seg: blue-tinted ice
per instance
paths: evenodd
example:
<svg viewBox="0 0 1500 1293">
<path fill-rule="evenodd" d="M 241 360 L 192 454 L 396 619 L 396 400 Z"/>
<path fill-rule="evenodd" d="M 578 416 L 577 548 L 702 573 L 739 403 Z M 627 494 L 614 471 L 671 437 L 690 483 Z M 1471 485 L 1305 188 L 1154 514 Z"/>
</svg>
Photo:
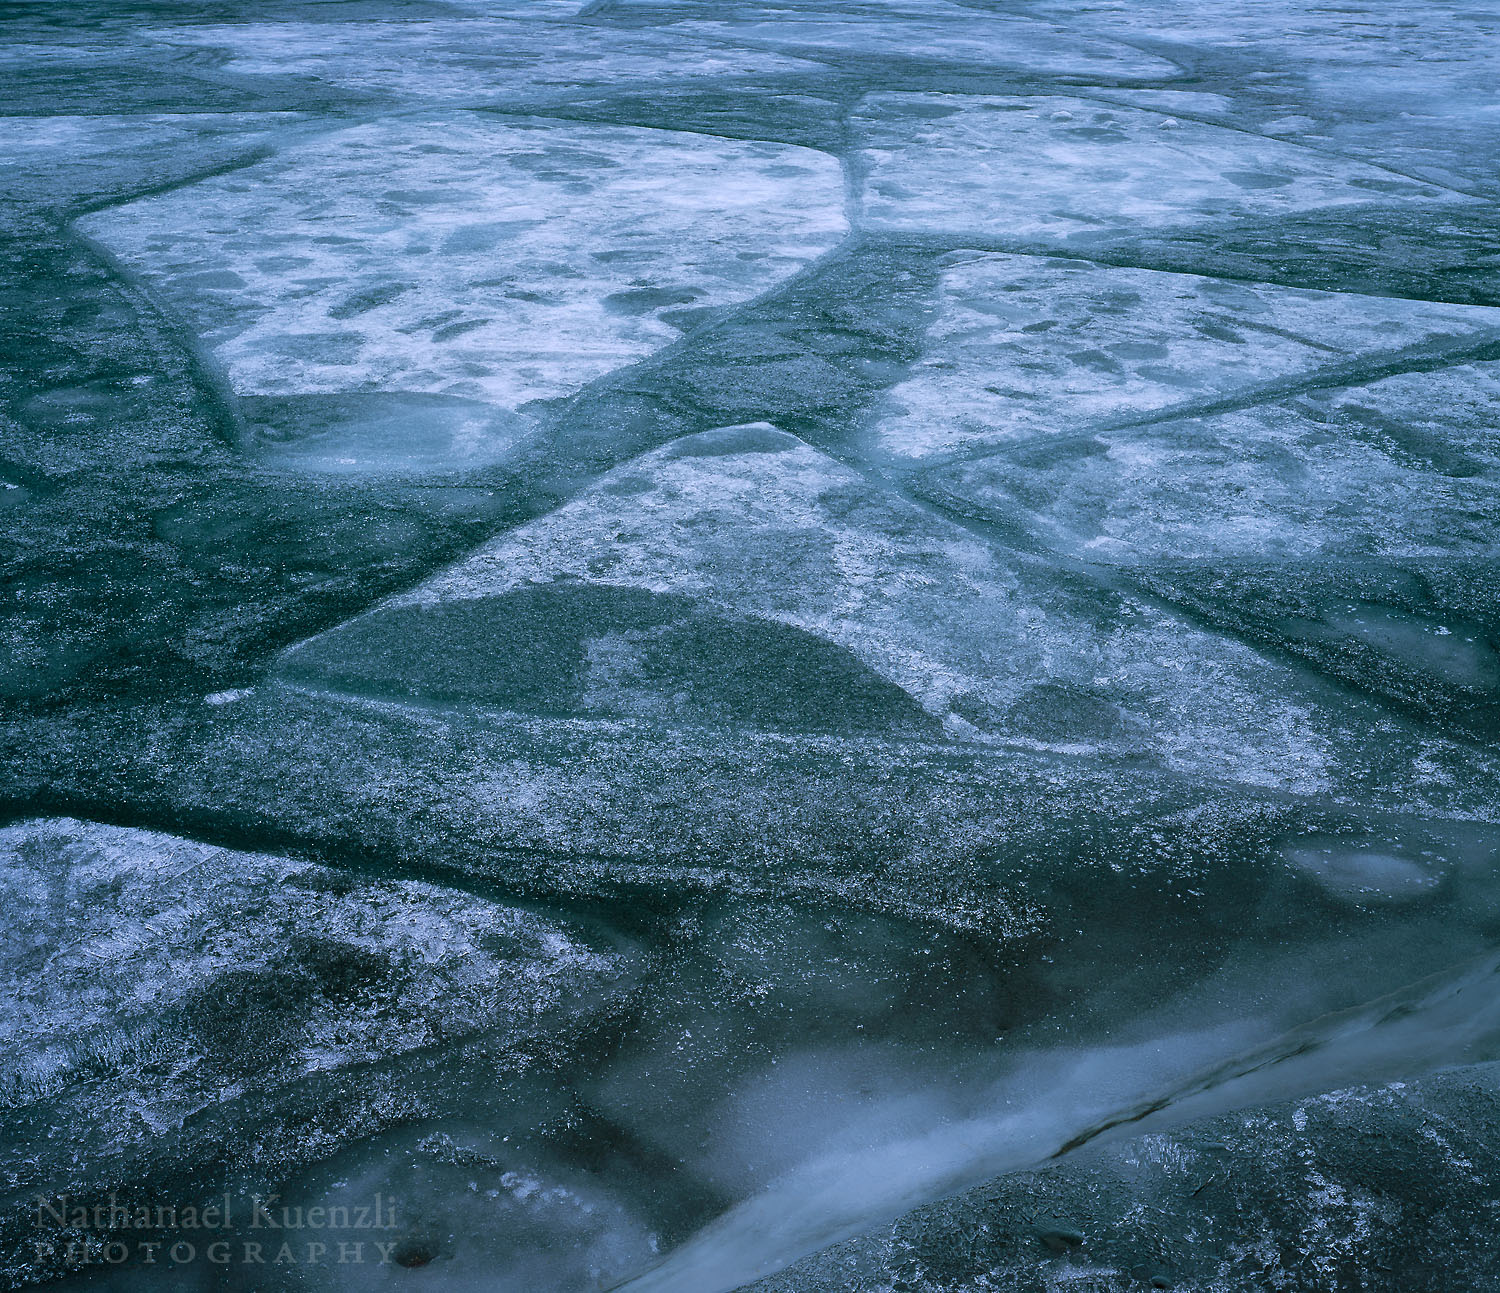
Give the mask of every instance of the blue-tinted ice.
<svg viewBox="0 0 1500 1293">
<path fill-rule="evenodd" d="M 1500 1285 L 1493 1144 L 1500 1133 L 1500 291 L 1496 13 L 1469 0 L 1018 0 L 69 0 L 11 0 L 0 23 L 0 514 L 6 523 L 0 661 L 8 818 L 0 826 L 0 1268 L 7 1286 L 123 1290 L 518 1289 L 530 1293 L 977 1293 L 978 1289 L 1484 1293 Z M 38 1224 L 37 1196 L 85 1204 L 242 1204 L 219 1257 L 177 1222 Z M 298 1215 L 283 1255 L 242 1206 L 256 1195 Z M 351 1219 L 375 1199 L 396 1209 L 376 1234 Z"/>
</svg>

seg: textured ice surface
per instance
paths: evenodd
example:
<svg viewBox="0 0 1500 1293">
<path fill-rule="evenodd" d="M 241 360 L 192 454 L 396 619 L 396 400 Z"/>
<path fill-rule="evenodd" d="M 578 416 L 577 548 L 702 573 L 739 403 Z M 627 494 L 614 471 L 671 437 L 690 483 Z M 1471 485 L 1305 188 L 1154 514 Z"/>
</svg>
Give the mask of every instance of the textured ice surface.
<svg viewBox="0 0 1500 1293">
<path fill-rule="evenodd" d="M 1500 334 L 1500 310 L 1315 292 L 1212 278 L 1101 266 L 1082 261 L 974 253 L 951 253 L 941 281 L 938 311 L 927 331 L 926 352 L 907 378 L 892 389 L 874 432 L 875 448 L 886 455 L 920 459 L 1041 438 L 1074 436 L 1102 424 L 1145 420 L 1175 406 L 1211 404 L 1335 367 L 1369 352 L 1445 346 Z"/>
<path fill-rule="evenodd" d="M 1451 192 L 1395 173 L 1283 142 L 1151 111 L 1062 96 L 1000 96 L 873 94 L 864 99 L 853 119 L 867 169 L 864 224 L 882 230 L 943 231 L 1008 239 L 1068 239 L 1248 216 L 1288 215 L 1309 210 L 1392 200 L 1459 201 Z"/>
<path fill-rule="evenodd" d="M 599 0 L 9 0 L 0 39 L 0 510 L 0 731 L 11 825 L 0 832 L 8 1002 L 0 1012 L 0 1284 L 128 1293 L 263 1285 L 257 1268 L 86 1268 L 33 1246 L 35 1192 L 184 1201 L 260 1189 L 304 1209 L 398 1199 L 392 1264 L 276 1270 L 288 1293 L 403 1286 L 724 1290 L 862 1228 L 764 1286 L 796 1293 L 1194 1289 L 1198 1293 L 1475 1293 L 1494 1284 L 1494 1073 L 1350 1091 L 1500 1054 L 1495 1002 L 1500 800 L 1499 364 L 1494 6 L 1287 0 Z"/>
<path fill-rule="evenodd" d="M 845 231 L 837 160 L 810 150 L 691 134 L 456 115 L 397 118 L 334 132 L 259 165 L 87 218 L 79 225 L 138 271 L 189 320 L 226 369 L 235 391 L 248 395 L 378 392 L 464 397 L 514 411 L 531 401 L 556 398 L 676 338 L 671 312 L 720 306 L 760 292 L 833 246 Z M 520 424 L 477 425 L 472 417 L 432 432 L 426 413 L 409 409 L 419 437 L 449 437 L 455 461 L 501 452 Z M 389 436 L 378 428 L 359 428 L 379 457 Z M 332 448 L 325 459 L 361 458 Z"/>
<path fill-rule="evenodd" d="M 604 31 L 584 26 L 501 20 L 337 24 L 287 22 L 199 26 L 155 31 L 152 38 L 168 45 L 222 49 L 230 55 L 224 70 L 244 76 L 297 76 L 367 94 L 470 106 L 487 103 L 544 102 L 599 90 L 670 82 L 718 84 L 739 77 L 774 78 L 817 70 L 812 64 L 767 52 L 723 47 L 673 33 Z"/>
<path fill-rule="evenodd" d="M 9 924 L 4 950 L 3 1067 L 0 1071 L 0 1162 L 10 1187 L 66 1191 L 78 1168 L 150 1171 L 150 1158 L 175 1140 L 176 1171 L 192 1170 L 195 1158 L 233 1153 L 251 1160 L 278 1138 L 277 1123 L 298 1128 L 318 1087 L 358 1070 L 372 1108 L 381 1104 L 379 1066 L 464 1038 L 482 1037 L 517 1066 L 537 1054 L 539 1035 L 563 1010 L 617 991 L 629 962 L 591 947 L 558 922 L 430 884 L 363 877 L 284 857 L 227 850 L 163 834 L 65 819 L 27 821 L 0 831 L 0 885 Z M 74 1154 L 61 1155 L 44 1130 L 51 1118 L 68 1123 Z"/>
<path fill-rule="evenodd" d="M 944 476 L 944 486 L 969 499 L 1022 513 L 1047 543 L 1072 556 L 1112 562 L 1239 558 L 1494 557 L 1497 540 L 1492 518 L 1500 511 L 1500 376 L 1491 363 L 1314 392 L 1296 399 L 1217 414 L 1021 443 Z"/>
<path fill-rule="evenodd" d="M 571 990 L 618 973 L 620 967 L 534 916 L 421 883 L 366 881 L 284 858 L 226 850 L 164 835 L 63 819 L 28 822 L 0 831 L 4 899 L 11 930 L 5 969 L 5 1089 L 10 1100 L 48 1098 L 81 1082 L 83 1069 L 114 1066 L 119 1082 L 141 1080 L 132 1068 L 153 1053 L 175 1057 L 179 1091 L 117 1093 L 150 1107 L 149 1122 L 174 1121 L 222 1077 L 289 1078 L 309 1071 L 370 1060 L 427 1044 L 435 1035 L 475 1030 L 511 1018 L 518 1025 Z M 235 1012 L 237 1001 L 266 1007 L 259 1020 L 218 1018 L 214 1010 Z"/>
<path fill-rule="evenodd" d="M 341 131 L 258 167 L 83 221 L 83 227 L 140 268 L 199 325 L 243 392 L 261 394 L 367 388 L 482 396 L 507 407 L 564 392 L 676 335 L 658 315 L 674 307 L 717 305 L 762 289 L 829 247 L 843 231 L 837 163 L 805 150 L 652 132 L 458 117 L 403 120 Z M 246 230 L 234 225 L 248 205 L 256 211 Z"/>
<path fill-rule="evenodd" d="M 751 425 L 690 436 L 622 467 L 554 513 L 503 537 L 411 592 L 292 650 L 282 674 L 300 683 L 365 696 L 447 704 L 476 703 L 541 715 L 631 718 L 671 724 L 740 723 L 780 730 L 884 730 L 933 735 L 940 721 L 953 736 L 995 735 L 1067 750 L 1140 750 L 1175 767 L 1305 790 L 1322 787 L 1370 757 L 1365 734 L 1276 665 L 1213 635 L 1184 630 L 1144 600 L 1068 578 L 1020 554 L 996 551 L 965 530 L 878 488 L 857 473 L 769 425 Z"/>
<path fill-rule="evenodd" d="M 900 2 L 830 7 L 732 6 L 729 20 L 718 20 L 721 6 L 704 6 L 716 20 L 691 19 L 674 24 L 674 28 L 727 43 L 765 44 L 774 48 L 845 57 L 891 57 L 1024 70 L 1031 74 L 1151 79 L 1173 76 L 1179 70 L 1171 63 L 1121 43 L 1078 37 L 1047 22 L 981 11 L 957 4 Z"/>
</svg>

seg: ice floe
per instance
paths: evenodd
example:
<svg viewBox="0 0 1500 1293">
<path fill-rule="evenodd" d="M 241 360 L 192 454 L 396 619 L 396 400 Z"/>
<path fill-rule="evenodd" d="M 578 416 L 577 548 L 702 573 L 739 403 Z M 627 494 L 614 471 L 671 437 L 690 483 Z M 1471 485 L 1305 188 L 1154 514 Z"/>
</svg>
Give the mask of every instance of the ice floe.
<svg viewBox="0 0 1500 1293">
<path fill-rule="evenodd" d="M 249 168 L 87 217 L 79 225 L 145 278 L 199 333 L 240 395 L 269 397 L 385 393 L 398 401 L 352 400 L 344 411 L 325 404 L 299 422 L 334 437 L 306 454 L 325 470 L 360 465 L 361 452 L 381 463 L 404 453 L 417 466 L 495 456 L 524 428 L 514 413 L 530 401 L 555 399 L 674 340 L 673 311 L 720 306 L 761 292 L 837 244 L 846 230 L 839 163 L 816 150 L 667 131 L 452 114 L 384 120 L 338 130 Z"/>
<path fill-rule="evenodd" d="M 1129 564 L 1162 560 L 1494 557 L 1497 541 L 1491 519 L 1500 507 L 1500 440 L 1488 413 L 1500 400 L 1493 363 L 1395 377 L 1198 418 L 1169 418 L 1139 426 L 1024 441 L 937 475 L 949 493 L 1012 515 L 1022 515 L 1047 544 L 1073 557 Z"/>
<path fill-rule="evenodd" d="M 691 435 L 624 465 L 549 515 L 502 536 L 423 585 L 289 651 L 280 676 L 319 690 L 419 704 L 478 705 L 553 717 L 618 718 L 691 727 L 724 722 L 788 731 L 870 731 L 933 736 L 940 721 L 952 736 L 998 738 L 1069 751 L 1144 751 L 1174 767 L 1203 769 L 1264 784 L 1320 789 L 1369 757 L 1368 736 L 1283 669 L 1239 644 L 1189 628 L 1143 599 L 1084 581 L 1035 558 L 1001 550 L 771 426 L 751 425 Z"/>
<path fill-rule="evenodd" d="M 348 23 L 272 22 L 161 28 L 151 35 L 165 46 L 227 51 L 224 72 L 245 77 L 298 77 L 366 95 L 459 106 L 533 104 L 564 100 L 593 91 L 657 86 L 662 82 L 716 85 L 739 78 L 771 79 L 818 73 L 817 65 L 763 50 L 727 48 L 672 32 L 618 31 L 554 22 L 531 22 L 479 16 L 457 21 Z"/>
<path fill-rule="evenodd" d="M 965 233 L 998 239 L 1067 240 L 1247 216 L 1272 216 L 1389 200 L 1450 202 L 1462 200 L 1443 189 L 1373 166 L 1245 132 L 1134 108 L 1063 96 L 991 96 L 877 93 L 865 97 L 853 119 L 867 170 L 864 223 L 871 229 Z"/>
</svg>

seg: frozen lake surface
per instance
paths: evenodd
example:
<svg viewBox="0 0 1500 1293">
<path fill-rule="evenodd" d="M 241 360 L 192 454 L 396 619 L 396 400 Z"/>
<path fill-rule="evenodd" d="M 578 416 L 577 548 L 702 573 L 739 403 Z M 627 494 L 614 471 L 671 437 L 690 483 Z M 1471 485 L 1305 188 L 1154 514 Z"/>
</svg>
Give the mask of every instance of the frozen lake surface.
<svg viewBox="0 0 1500 1293">
<path fill-rule="evenodd" d="M 0 826 L 0 1274 L 11 1289 L 756 1293 L 1490 1293 L 1500 1275 L 1500 11 L 1471 0 L 745 0 L 11 0 L 0 14 L 0 508 L 5 520 L 0 676 L 6 815 Z"/>
</svg>

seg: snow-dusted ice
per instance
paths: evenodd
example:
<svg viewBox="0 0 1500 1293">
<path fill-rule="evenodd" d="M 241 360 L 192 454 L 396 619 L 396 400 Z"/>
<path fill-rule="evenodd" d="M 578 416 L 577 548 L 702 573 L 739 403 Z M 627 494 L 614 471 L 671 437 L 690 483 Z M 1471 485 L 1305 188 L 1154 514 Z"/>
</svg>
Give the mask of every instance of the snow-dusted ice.
<svg viewBox="0 0 1500 1293">
<path fill-rule="evenodd" d="M 1277 387 L 1292 387 L 1384 355 L 1462 349 L 1480 339 L 1500 338 L 1500 310 L 1301 290 L 1272 285 L 1100 265 L 1085 260 L 959 252 L 945 256 L 936 314 L 926 330 L 923 355 L 891 390 L 872 432 L 874 452 L 910 460 L 972 455 L 1026 441 L 1072 437 L 1109 424 L 1157 420 L 1176 408 L 1274 399 Z"/>
<path fill-rule="evenodd" d="M 168 47 L 226 50 L 225 71 L 245 75 L 307 78 L 364 95 L 391 96 L 399 101 L 460 106 L 522 105 L 570 99 L 591 91 L 648 87 L 664 80 L 676 83 L 714 85 L 738 78 L 773 78 L 810 70 L 810 65 L 794 57 L 695 40 L 673 31 L 615 32 L 514 20 L 519 14 L 490 18 L 486 16 L 461 20 L 330 25 L 317 22 L 275 22 L 163 28 L 148 32 L 148 39 Z"/>
<path fill-rule="evenodd" d="M 246 395 L 385 388 L 481 397 L 506 407 L 567 392 L 677 335 L 661 314 L 720 305 L 763 289 L 830 247 L 844 232 L 838 167 L 831 158 L 806 150 L 658 132 L 535 121 L 515 123 L 466 116 L 414 118 L 335 132 L 258 166 L 83 220 L 80 226 L 129 261 L 190 313 Z M 250 226 L 236 227 L 244 206 L 256 208 Z"/>
<path fill-rule="evenodd" d="M 415 465 L 467 465 L 501 455 L 525 424 L 513 416 L 529 403 L 559 398 L 679 337 L 683 316 L 754 296 L 834 246 L 846 231 L 838 162 L 813 150 L 671 132 L 455 114 L 407 117 L 334 131 L 259 164 L 86 218 L 79 225 L 137 271 L 190 320 L 242 396 L 276 396 L 357 393 L 458 397 L 493 409 L 436 408 L 448 452 L 419 450 Z M 424 406 L 386 402 L 390 430 L 355 401 L 356 427 L 314 461 L 328 469 L 401 460 L 402 434 L 416 447 L 430 438 Z"/>
<path fill-rule="evenodd" d="M 1367 776 L 1370 763 L 1430 758 L 1430 745 L 1393 731 L 1369 741 L 1370 712 L 1347 716 L 1284 667 L 1217 635 L 1186 628 L 1139 596 L 1089 586 L 1021 553 L 998 551 L 961 526 L 891 492 L 771 425 L 759 424 L 697 433 L 623 465 L 552 513 L 503 536 L 412 590 L 288 651 L 279 673 L 299 686 L 416 705 L 475 706 L 548 716 L 794 731 L 858 731 L 1019 741 L 1035 747 L 1150 757 L 1176 769 L 1307 792 Z M 1196 499 L 1210 486 L 1187 479 L 1181 492 Z"/>
<path fill-rule="evenodd" d="M 0 23 L 0 723 L 8 817 L 0 826 L 0 1284 L 73 1293 L 277 1289 L 300 1293 L 502 1288 L 534 1293 L 1134 1293 L 1486 1293 L 1500 1286 L 1493 1145 L 1500 1142 L 1500 177 L 1500 16 L 1474 0 L 314 0 L 10 0 Z M 216 1249 L 181 1224 L 38 1226 L 37 1197 L 235 1209 Z M 283 1254 L 245 1210 L 257 1195 L 301 1217 Z M 351 1223 L 374 1200 L 395 1210 L 376 1234 Z"/>
<path fill-rule="evenodd" d="M 1139 230 L 1255 216 L 1276 216 L 1391 199 L 1449 204 L 1464 198 L 1433 184 L 1293 143 L 1143 108 L 1119 106 L 1066 95 L 985 96 L 930 94 L 870 94 L 852 116 L 867 174 L 864 201 L 867 225 L 881 230 L 926 231 L 1014 240 L 1082 241 Z"/>
<path fill-rule="evenodd" d="M 1488 418 L 1500 401 L 1494 364 L 1460 365 L 1434 374 L 1403 375 L 1201 417 L 1177 418 L 1060 437 L 1056 443 L 1024 441 L 1014 451 L 989 454 L 949 479 L 970 498 L 999 502 L 1025 513 L 1048 542 L 1073 557 L 1115 562 L 1220 558 L 1493 558 L 1498 536 L 1487 520 L 1500 506 L 1500 429 Z"/>
<path fill-rule="evenodd" d="M 0 830 L 0 888 L 10 928 L 0 969 L 6 988 L 0 1031 L 6 1056 L 0 1075 L 7 1111 L 48 1109 L 72 1127 L 65 1151 L 37 1124 L 10 1126 L 0 1159 L 13 1188 L 45 1188 L 76 1154 L 127 1174 L 151 1170 L 154 1141 L 176 1136 L 181 1155 L 193 1155 L 204 1125 L 226 1117 L 248 1131 L 271 1108 L 296 1109 L 315 1091 L 363 1069 L 372 1088 L 387 1080 L 380 1069 L 419 1055 L 440 1040 L 492 1038 L 521 1067 L 544 1046 L 549 1021 L 627 991 L 636 969 L 627 956 L 590 948 L 575 930 L 518 909 L 420 882 L 364 878 L 287 857 L 239 852 L 165 834 L 68 819 L 32 819 Z"/>
</svg>

